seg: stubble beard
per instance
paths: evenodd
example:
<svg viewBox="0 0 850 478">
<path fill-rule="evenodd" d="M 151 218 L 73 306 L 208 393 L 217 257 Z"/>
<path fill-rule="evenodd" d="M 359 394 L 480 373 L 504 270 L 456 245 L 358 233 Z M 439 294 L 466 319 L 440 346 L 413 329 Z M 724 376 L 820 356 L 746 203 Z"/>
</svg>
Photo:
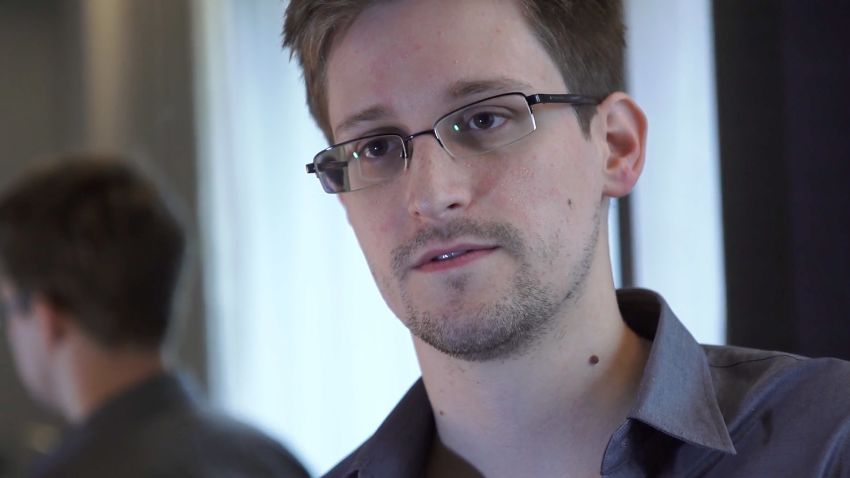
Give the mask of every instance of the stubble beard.
<svg viewBox="0 0 850 478">
<path fill-rule="evenodd" d="M 509 225 L 498 223 L 485 224 L 462 220 L 455 221 L 442 228 L 425 231 L 417 236 L 411 243 L 394 251 L 394 262 L 397 266 L 407 259 L 407 255 L 418 246 L 433 238 L 448 239 L 465 235 L 494 240 L 520 264 L 507 293 L 499 299 L 463 310 L 438 313 L 417 308 L 404 285 L 405 274 L 396 266 L 395 277 L 400 285 L 405 314 L 402 320 L 413 335 L 445 354 L 465 361 L 478 362 L 507 359 L 522 355 L 555 327 L 557 314 L 581 293 L 592 264 L 600 229 L 597 210 L 594 219 L 594 228 L 568 276 L 567 283 L 546 286 L 531 264 L 532 257 L 544 265 L 555 253 L 539 241 L 539 248 L 530 248 L 517 229 Z M 461 274 L 447 284 L 453 291 L 453 296 L 463 299 L 468 277 Z"/>
</svg>

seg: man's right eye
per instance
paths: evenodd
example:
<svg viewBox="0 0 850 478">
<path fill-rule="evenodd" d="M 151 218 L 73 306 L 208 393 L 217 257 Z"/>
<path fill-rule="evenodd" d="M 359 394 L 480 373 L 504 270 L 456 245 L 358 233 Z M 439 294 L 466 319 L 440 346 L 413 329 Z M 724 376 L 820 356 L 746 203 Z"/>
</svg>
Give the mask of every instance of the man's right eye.
<svg viewBox="0 0 850 478">
<path fill-rule="evenodd" d="M 377 139 L 367 142 L 363 147 L 361 153 L 363 155 L 370 158 L 374 158 L 381 157 L 387 153 L 389 149 L 388 141 L 385 139 Z"/>
<path fill-rule="evenodd" d="M 507 120 L 504 116 L 496 113 L 488 112 L 479 112 L 472 116 L 468 121 L 465 129 L 474 131 L 478 130 L 479 131 L 493 129 L 498 127 L 505 123 Z"/>
<path fill-rule="evenodd" d="M 381 160 L 401 158 L 404 146 L 398 137 L 392 136 L 385 136 L 381 137 L 365 139 L 355 147 L 353 155 L 355 159 L 376 161 L 374 160 Z"/>
</svg>

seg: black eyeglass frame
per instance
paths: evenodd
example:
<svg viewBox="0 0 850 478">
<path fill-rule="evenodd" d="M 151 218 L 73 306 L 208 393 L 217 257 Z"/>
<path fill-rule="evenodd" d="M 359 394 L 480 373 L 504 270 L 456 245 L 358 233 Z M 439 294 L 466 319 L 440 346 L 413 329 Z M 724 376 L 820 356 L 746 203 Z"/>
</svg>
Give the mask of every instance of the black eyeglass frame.
<svg viewBox="0 0 850 478">
<path fill-rule="evenodd" d="M 595 106 L 601 103 L 604 98 L 578 94 L 546 94 L 540 93 L 529 95 L 519 92 L 508 92 L 481 99 L 455 109 L 443 115 L 434 122 L 432 128 L 411 134 L 407 136 L 390 133 L 370 135 L 349 140 L 329 146 L 315 155 L 312 162 L 305 165 L 307 174 L 319 174 L 323 172 L 320 164 L 315 161 L 329 151 L 352 142 L 361 141 L 375 137 L 396 136 L 402 140 L 402 159 L 409 160 L 408 147 L 409 142 L 419 136 L 429 134 L 433 136 L 445 151 L 445 147 L 437 134 L 436 127 L 442 120 L 458 112 L 476 104 L 506 96 L 515 95 L 523 96 L 527 103 L 533 117 L 533 106 L 540 104 L 569 104 L 575 106 Z M 327 193 L 336 194 L 352 191 L 340 191 L 332 192 L 325 189 Z"/>
</svg>

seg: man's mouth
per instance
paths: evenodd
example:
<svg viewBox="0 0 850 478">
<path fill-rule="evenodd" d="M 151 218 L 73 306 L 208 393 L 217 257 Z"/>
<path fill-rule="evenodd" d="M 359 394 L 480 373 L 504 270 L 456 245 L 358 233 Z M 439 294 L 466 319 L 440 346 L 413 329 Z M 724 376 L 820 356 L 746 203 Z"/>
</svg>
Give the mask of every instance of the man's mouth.
<svg viewBox="0 0 850 478">
<path fill-rule="evenodd" d="M 450 267 L 463 265 L 495 250 L 498 246 L 462 246 L 464 245 L 436 251 L 430 251 L 422 255 L 413 267 L 413 269 L 423 271 L 439 270 Z"/>
<path fill-rule="evenodd" d="M 431 262 L 440 262 L 452 259 L 467 254 L 470 250 L 464 250 L 462 251 L 454 251 L 438 255 L 431 260 Z"/>
</svg>

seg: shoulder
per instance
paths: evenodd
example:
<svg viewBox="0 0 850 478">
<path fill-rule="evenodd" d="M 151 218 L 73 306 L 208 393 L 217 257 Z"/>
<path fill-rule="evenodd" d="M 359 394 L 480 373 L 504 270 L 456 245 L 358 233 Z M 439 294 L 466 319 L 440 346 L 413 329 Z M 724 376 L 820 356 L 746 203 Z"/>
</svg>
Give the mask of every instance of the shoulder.
<svg viewBox="0 0 850 478">
<path fill-rule="evenodd" d="M 807 397 L 816 400 L 835 400 L 833 406 L 850 411 L 850 362 L 832 358 L 809 358 L 788 353 L 727 346 L 703 346 L 710 372 L 719 396 L 742 399 L 746 396 L 754 396 L 763 394 L 780 395 L 792 393 L 797 400 Z"/>
<path fill-rule="evenodd" d="M 162 477 L 288 477 L 299 478 L 310 476 L 297 459 L 282 445 L 256 428 L 212 411 L 195 406 L 158 412 L 142 423 L 135 424 L 130 428 L 100 430 L 50 456 L 32 476 L 42 478 L 82 476 L 93 478 L 120 476 L 127 478 L 155 476 Z"/>
<path fill-rule="evenodd" d="M 190 467 L 202 462 L 207 470 L 229 470 L 229 476 L 262 476 L 305 477 L 309 475 L 297 459 L 280 443 L 257 428 L 223 414 L 204 407 L 194 407 L 170 417 L 163 417 L 150 430 L 150 438 L 168 441 L 173 447 L 182 451 L 173 455 L 177 460 L 185 460 Z"/>
<path fill-rule="evenodd" d="M 850 362 L 831 358 L 808 358 L 792 354 L 734 347 L 704 346 L 708 364 L 719 406 L 741 460 L 745 458 L 750 465 L 763 462 L 765 467 L 784 466 L 786 471 L 798 468 L 808 476 L 827 476 L 839 466 L 846 468 L 850 462 L 848 447 L 850 440 Z"/>
</svg>

